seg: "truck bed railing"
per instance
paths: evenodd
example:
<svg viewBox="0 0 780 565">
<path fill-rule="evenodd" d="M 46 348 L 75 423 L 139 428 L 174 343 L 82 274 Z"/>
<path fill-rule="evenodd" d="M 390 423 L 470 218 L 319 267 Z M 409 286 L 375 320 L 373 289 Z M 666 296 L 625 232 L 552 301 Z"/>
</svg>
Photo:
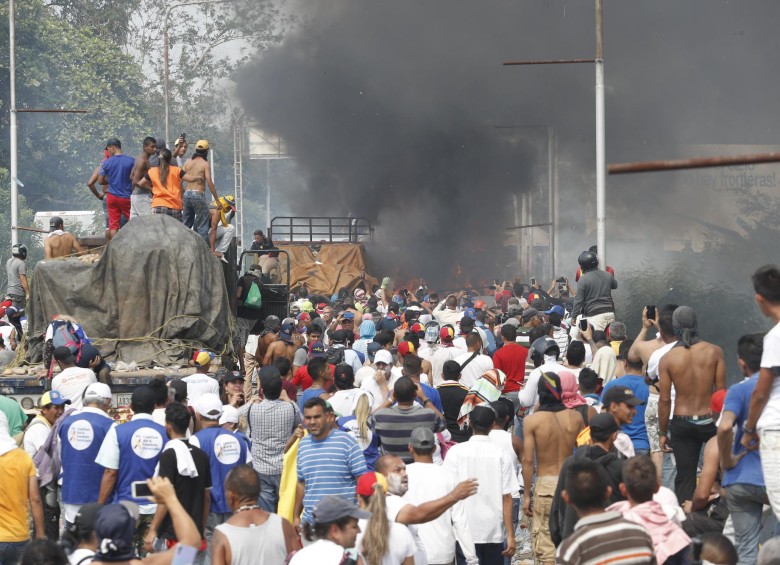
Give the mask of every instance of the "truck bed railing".
<svg viewBox="0 0 780 565">
<path fill-rule="evenodd" d="M 368 219 L 361 217 L 313 217 L 274 217 L 268 232 L 272 240 L 282 242 L 318 242 L 341 243 L 361 243 L 373 241 L 373 227 Z"/>
</svg>

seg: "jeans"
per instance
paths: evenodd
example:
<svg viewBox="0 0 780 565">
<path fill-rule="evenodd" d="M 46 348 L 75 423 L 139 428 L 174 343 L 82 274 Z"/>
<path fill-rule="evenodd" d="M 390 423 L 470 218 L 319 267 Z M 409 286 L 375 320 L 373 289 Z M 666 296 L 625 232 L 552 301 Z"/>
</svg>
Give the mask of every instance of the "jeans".
<svg viewBox="0 0 780 565">
<path fill-rule="evenodd" d="M 183 202 L 183 222 L 186 227 L 194 229 L 204 240 L 209 245 L 209 214 L 208 205 L 205 192 L 188 191 L 184 191 Z"/>
<path fill-rule="evenodd" d="M 207 543 L 206 557 L 203 561 L 203 565 L 210 565 L 211 561 L 212 544 L 211 542 L 213 534 L 217 526 L 226 522 L 232 515 L 232 513 L 222 513 L 210 512 L 208 516 L 204 533 L 204 537 Z"/>
<path fill-rule="evenodd" d="M 761 464 L 764 476 L 767 496 L 773 512 L 780 522 L 780 430 L 760 430 L 759 434 L 760 438 L 760 444 Z"/>
<path fill-rule="evenodd" d="M 763 506 L 767 501 L 766 491 L 764 487 L 747 484 L 734 484 L 725 487 L 727 503 L 734 530 L 735 544 L 739 558 L 739 565 L 753 565 L 757 563 Z"/>
<path fill-rule="evenodd" d="M 276 514 L 279 497 L 279 491 L 281 479 L 281 474 L 273 475 L 262 473 L 260 476 L 260 494 L 258 500 L 258 504 L 262 509 Z"/>
<path fill-rule="evenodd" d="M 677 473 L 676 462 L 674 454 L 666 452 L 668 453 L 663 453 L 662 478 L 662 485 L 671 490 L 674 490 Z"/>
<path fill-rule="evenodd" d="M 670 423 L 670 429 L 673 437 L 672 444 L 677 464 L 677 476 L 675 482 L 675 492 L 681 504 L 688 500 L 692 500 L 696 485 L 696 473 L 702 447 L 708 440 L 716 434 L 715 424 L 710 420 L 705 424 L 673 418 Z"/>
<path fill-rule="evenodd" d="M 15 565 L 18 561 L 24 549 L 29 542 L 30 541 L 14 542 L 0 542 L 0 565 Z"/>
</svg>

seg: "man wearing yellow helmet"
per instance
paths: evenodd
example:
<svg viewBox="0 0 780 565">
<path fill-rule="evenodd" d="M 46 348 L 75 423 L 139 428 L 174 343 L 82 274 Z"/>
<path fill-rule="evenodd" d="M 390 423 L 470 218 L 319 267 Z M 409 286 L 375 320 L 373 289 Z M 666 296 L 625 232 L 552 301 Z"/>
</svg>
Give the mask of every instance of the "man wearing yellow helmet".
<svg viewBox="0 0 780 565">
<path fill-rule="evenodd" d="M 204 191 L 207 184 L 215 202 L 219 200 L 215 185 L 211 177 L 211 171 L 208 161 L 209 144 L 207 140 L 199 140 L 196 144 L 196 148 L 192 158 L 184 163 L 184 171 L 191 176 L 202 178 L 197 181 L 189 181 L 183 196 L 183 222 L 186 227 L 195 229 L 204 239 L 208 243 L 210 242 L 209 231 L 210 222 L 209 218 L 208 199 Z M 212 243 L 212 250 L 215 248 Z"/>
<path fill-rule="evenodd" d="M 212 203 L 209 207 L 210 221 L 209 241 L 212 252 L 218 257 L 224 260 L 223 255 L 227 250 L 235 235 L 236 229 L 231 223 L 236 211 L 235 197 L 231 196 L 225 196 Z"/>
</svg>

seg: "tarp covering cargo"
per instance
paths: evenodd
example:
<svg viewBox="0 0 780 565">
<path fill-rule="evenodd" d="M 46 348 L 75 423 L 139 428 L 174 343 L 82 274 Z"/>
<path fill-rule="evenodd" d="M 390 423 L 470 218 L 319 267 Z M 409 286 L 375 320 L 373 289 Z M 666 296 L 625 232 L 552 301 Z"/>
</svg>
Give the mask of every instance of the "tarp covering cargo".
<svg viewBox="0 0 780 565">
<path fill-rule="evenodd" d="M 309 292 L 328 295 L 334 294 L 342 287 L 350 289 L 355 288 L 365 275 L 366 286 L 376 285 L 378 280 L 365 274 L 366 267 L 365 250 L 362 244 L 352 243 L 329 243 L 325 242 L 305 243 L 277 243 L 277 247 L 285 251 L 289 254 L 291 265 L 291 276 L 290 287 L 294 288 L 303 282 L 307 284 Z"/>
<path fill-rule="evenodd" d="M 51 319 L 62 313 L 72 317 L 81 325 L 105 358 L 141 364 L 171 365 L 185 363 L 193 347 L 203 347 L 220 354 L 231 348 L 230 342 L 228 298 L 221 261 L 212 254 L 202 238 L 172 218 L 160 213 L 131 220 L 108 245 L 97 263 L 85 264 L 77 259 L 42 261 L 36 265 L 32 279 L 31 300 L 27 307 L 29 335 L 34 340 L 43 335 Z M 31 353 L 40 348 L 31 348 Z"/>
</svg>

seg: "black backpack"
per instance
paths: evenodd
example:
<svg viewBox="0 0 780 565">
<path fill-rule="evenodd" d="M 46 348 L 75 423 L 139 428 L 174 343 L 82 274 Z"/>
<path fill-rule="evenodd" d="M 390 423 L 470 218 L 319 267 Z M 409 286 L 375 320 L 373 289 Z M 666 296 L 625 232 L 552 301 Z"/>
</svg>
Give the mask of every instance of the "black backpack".
<svg viewBox="0 0 780 565">
<path fill-rule="evenodd" d="M 345 362 L 345 347 L 329 347 L 326 351 L 326 355 L 327 363 L 333 365 L 337 365 L 341 364 Z"/>
</svg>

